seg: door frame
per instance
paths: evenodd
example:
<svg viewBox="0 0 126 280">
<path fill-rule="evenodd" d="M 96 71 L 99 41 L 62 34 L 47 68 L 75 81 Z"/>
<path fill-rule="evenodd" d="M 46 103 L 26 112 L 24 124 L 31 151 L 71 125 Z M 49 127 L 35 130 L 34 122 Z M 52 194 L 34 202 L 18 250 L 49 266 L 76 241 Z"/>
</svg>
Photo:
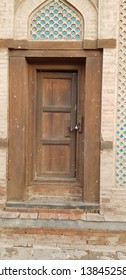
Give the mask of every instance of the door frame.
<svg viewBox="0 0 126 280">
<path fill-rule="evenodd" d="M 84 179 L 83 202 L 88 204 L 99 203 L 100 185 L 100 134 L 101 112 L 101 95 L 102 73 L 102 51 L 96 50 L 62 50 L 51 50 L 11 50 L 9 54 L 10 55 L 9 62 L 10 91 L 9 108 L 9 141 L 8 164 L 8 178 L 7 201 L 23 201 L 25 196 L 26 186 L 26 155 L 27 151 L 26 138 L 26 134 L 28 127 L 26 106 L 28 106 L 28 68 L 29 64 L 36 63 L 36 64 L 43 63 L 47 64 L 50 59 L 57 58 L 61 60 L 77 61 L 81 66 L 85 61 L 85 86 L 84 90 L 85 94 L 84 104 L 85 102 L 84 128 Z M 95 118 L 92 117 L 92 111 L 95 115 Z M 81 77 L 82 81 L 83 77 Z"/>
<path fill-rule="evenodd" d="M 74 65 L 72 60 L 71 63 L 67 61 L 67 65 L 66 62 L 61 62 L 63 63 L 58 64 L 59 60 L 59 58 L 57 62 L 57 60 L 52 61 L 52 64 L 46 64 L 48 65 L 42 64 L 34 64 L 34 63 L 29 65 L 29 80 L 30 92 L 36 92 L 37 90 L 35 85 L 36 81 L 36 74 L 37 70 L 48 71 L 57 71 L 64 72 L 62 71 L 69 72 L 69 73 L 76 72 L 78 75 L 78 81 L 76 81 L 80 84 L 82 81 L 82 75 L 84 75 L 85 68 L 83 64 L 82 65 L 78 64 L 78 61 L 74 61 Z M 77 177 L 79 177 L 79 181 L 81 181 L 81 183 L 78 183 L 78 186 L 83 184 L 83 176 L 82 171 L 83 167 L 80 168 L 80 164 L 81 165 L 83 161 L 82 156 L 83 158 L 83 153 L 81 153 L 81 151 L 80 147 L 77 147 L 77 155 L 78 167 L 79 171 L 77 173 Z M 77 90 L 78 92 L 78 97 L 77 95 L 78 101 L 78 108 L 77 108 L 81 115 L 82 115 L 82 109 L 83 111 L 82 104 L 82 98 L 80 95 L 82 92 L 84 85 L 84 84 L 81 84 Z M 32 139 L 32 130 L 31 132 L 31 136 L 29 139 L 30 146 L 31 146 L 29 154 L 33 154 L 32 146 L 33 148 L 35 145 L 34 141 Z M 35 181 L 31 178 L 34 177 L 29 175 L 29 180 L 28 180 L 34 187 Z M 82 134 L 80 133 L 77 134 L 78 142 L 82 142 L 81 138 Z M 65 184 L 69 186 L 70 183 L 68 177 L 67 177 L 65 181 Z M 48 186 L 51 185 L 49 181 L 51 181 L 46 179 L 46 188 L 48 183 Z M 32 101 L 30 107 L 31 107 L 35 106 L 34 105 Z M 80 114 L 79 116 L 79 113 L 77 117 L 79 121 Z M 33 109 L 30 109 L 30 111 L 34 111 L 34 107 Z M 31 121 L 32 123 L 32 116 L 30 116 Z M 28 170 L 29 168 L 29 163 L 27 166 Z M 32 172 L 33 171 L 29 171 L 31 175 Z M 38 184 L 40 184 L 39 180 L 38 179 Z M 32 164 L 30 169 L 32 170 Z M 45 182 L 42 183 L 44 186 Z M 84 83 L 84 79 L 83 78 L 83 83 Z M 54 182 L 57 183 L 57 182 L 58 181 Z M 30 140 L 31 137 L 31 142 Z M 30 158 L 29 161 L 30 163 Z M 37 184 L 37 179 L 36 182 Z M 61 184 L 60 180 L 59 181 Z"/>
<path fill-rule="evenodd" d="M 49 175 L 39 175 L 37 173 L 36 163 L 40 161 L 37 158 L 37 146 L 38 144 L 39 154 L 41 149 L 40 140 L 38 136 L 37 136 L 40 131 L 41 124 L 40 123 L 40 104 L 42 102 L 41 97 L 42 93 L 42 89 L 40 89 L 40 85 L 41 81 L 40 76 L 48 78 L 53 77 L 62 79 L 65 78 L 70 79 L 71 83 L 71 90 L 70 94 L 72 94 L 72 98 L 71 102 L 75 101 L 77 96 L 73 99 L 75 93 L 76 95 L 77 88 L 77 84 L 75 85 L 75 80 L 77 82 L 77 66 L 67 65 L 57 65 L 55 60 L 54 65 L 43 65 L 29 64 L 29 87 L 28 108 L 28 116 L 29 114 L 28 121 L 29 125 L 28 126 L 30 131 L 27 134 L 28 139 L 28 143 L 30 143 L 29 151 L 27 158 L 28 158 L 27 168 L 28 168 L 29 185 L 41 184 L 43 185 L 48 183 L 48 186 L 52 182 L 58 181 L 63 184 L 63 176 L 58 177 L 58 178 L 53 175 L 51 179 Z M 76 145 L 75 137 L 75 133 L 72 133 L 70 138 L 70 136 L 66 126 L 70 126 L 70 121 L 65 124 L 64 130 L 64 141 L 62 138 L 62 145 L 70 145 L 70 141 L 74 149 Z M 71 113 L 70 108 L 66 109 L 65 107 L 61 112 L 70 114 L 74 112 L 76 113 L 75 109 L 75 105 Z M 64 176 L 64 183 L 66 184 L 70 179 L 70 174 L 68 177 L 67 171 L 66 175 L 66 179 Z M 73 156 L 71 153 L 71 158 L 70 163 L 75 162 L 75 153 Z M 69 172 L 75 173 L 75 165 L 71 171 L 72 164 Z M 46 104 L 46 110 L 43 111 L 47 113 L 49 109 Z M 54 107 L 52 112 L 60 112 L 56 111 Z M 76 76 L 72 73 L 76 71 Z M 44 144 L 46 143 L 46 139 L 44 139 Z M 72 137 L 73 141 L 69 140 Z M 39 80 L 39 86 L 37 85 Z M 69 107 L 71 106 L 69 103 Z M 41 86 L 42 88 L 42 83 Z M 73 86 L 74 83 L 74 88 Z M 42 180 L 41 177 L 42 176 Z"/>
</svg>

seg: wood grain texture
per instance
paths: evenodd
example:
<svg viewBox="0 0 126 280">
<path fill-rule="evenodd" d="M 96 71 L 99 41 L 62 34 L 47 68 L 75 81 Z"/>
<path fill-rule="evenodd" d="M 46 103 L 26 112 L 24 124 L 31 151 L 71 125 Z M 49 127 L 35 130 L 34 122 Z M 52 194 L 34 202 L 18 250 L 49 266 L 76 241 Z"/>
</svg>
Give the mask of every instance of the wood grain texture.
<svg viewBox="0 0 126 280">
<path fill-rule="evenodd" d="M 52 41 L 54 42 L 33 41 L 23 40 L 5 39 L 0 39 L 0 48 L 19 49 L 19 50 L 24 49 L 70 49 L 83 49 L 81 48 L 88 49 L 92 49 L 111 48 L 115 48 L 116 46 L 116 39 L 112 38 L 108 38 L 109 39 L 86 40 L 81 41 L 83 42 L 58 42 Z"/>
<path fill-rule="evenodd" d="M 8 182 L 8 192 L 7 196 L 9 200 L 14 199 L 19 200 L 23 198 L 24 189 L 25 183 L 25 163 L 26 137 L 26 119 L 27 97 L 27 64 L 25 58 L 20 58 L 14 57 L 16 58 L 10 58 L 10 97 L 9 120 L 9 159 Z"/>
<path fill-rule="evenodd" d="M 36 104 L 36 111 L 39 117 L 35 116 L 34 117 L 36 120 L 36 135 L 34 134 L 37 140 L 36 143 L 38 143 L 36 147 L 36 169 L 34 173 L 39 177 L 46 176 L 47 179 L 51 178 L 60 177 L 67 177 L 71 178 L 75 177 L 75 164 L 76 166 L 75 157 L 75 133 L 69 134 L 69 140 L 71 141 L 66 140 L 64 133 L 64 126 L 67 119 L 72 123 L 73 114 L 76 115 L 76 111 L 74 110 L 75 104 L 72 104 L 72 96 L 74 95 L 76 100 L 76 90 L 72 87 L 74 76 L 72 73 L 58 72 L 44 72 L 38 71 L 37 74 L 37 93 L 36 91 L 38 101 Z M 66 107 L 69 108 L 69 114 L 66 110 Z"/>
<path fill-rule="evenodd" d="M 102 65 L 102 59 L 100 58 L 91 57 L 86 60 L 86 68 L 85 91 L 85 125 L 84 148 L 84 200 L 90 202 L 97 202 L 99 201 L 100 169 L 100 119 L 101 97 L 101 77 L 102 73 L 101 69 Z"/>
<path fill-rule="evenodd" d="M 51 59 L 52 64 L 49 64 L 50 58 L 43 61 L 42 56 L 46 51 L 33 51 L 20 51 L 15 51 L 10 57 L 10 105 L 9 146 L 8 200 L 22 200 L 24 197 L 24 192 L 27 193 L 27 198 L 43 195 L 44 189 L 46 194 L 50 191 L 59 195 L 65 195 L 64 189 L 67 188 L 67 192 L 75 199 L 74 190 L 78 188 L 79 199 L 82 200 L 82 186 L 83 192 L 84 202 L 95 203 L 99 202 L 99 186 L 100 154 L 100 121 L 101 91 L 102 52 L 90 51 L 82 51 L 76 52 L 62 51 L 57 53 L 57 58 L 62 53 L 64 57 L 69 57 L 69 59 Z M 76 124 L 81 123 L 80 133 L 71 133 L 67 128 Z M 56 55 L 56 50 L 45 54 L 52 56 Z M 25 55 L 30 58 L 34 53 L 36 57 L 31 57 L 31 61 L 25 59 Z M 71 52 L 78 59 L 70 59 Z M 42 172 L 45 177 L 42 178 Z M 40 54 L 40 58 L 36 56 Z"/>
</svg>

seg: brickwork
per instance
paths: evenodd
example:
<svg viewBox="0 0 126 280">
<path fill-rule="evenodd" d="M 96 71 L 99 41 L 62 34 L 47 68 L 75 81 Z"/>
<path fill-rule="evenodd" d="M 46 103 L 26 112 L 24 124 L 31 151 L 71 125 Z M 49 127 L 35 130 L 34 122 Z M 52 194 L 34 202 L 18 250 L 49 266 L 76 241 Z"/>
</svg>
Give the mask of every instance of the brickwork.
<svg viewBox="0 0 126 280">
<path fill-rule="evenodd" d="M 0 138 L 5 139 L 7 138 L 7 133 L 8 125 L 7 121 L 8 117 L 8 51 L 6 49 L 2 49 L 1 51 L 0 49 L 0 107 L 1 105 L 0 112 Z"/>
<path fill-rule="evenodd" d="M 111 221 L 118 222 L 118 221 L 122 222 L 126 222 L 126 216 L 124 215 L 124 211 L 123 207 L 124 203 L 123 201 L 122 208 L 120 206 L 122 199 L 122 195 L 118 198 L 116 207 L 115 208 L 114 201 L 114 197 L 116 200 L 116 196 L 118 195 L 117 190 L 112 194 L 108 192 L 107 193 L 106 197 L 103 198 L 102 201 L 100 212 L 97 210 L 79 210 L 60 209 L 54 209 L 26 208 L 19 208 L 21 209 L 14 207 L 7 207 L 0 211 L 0 217 L 3 219 L 14 219 L 18 218 L 20 220 L 34 219 L 35 220 L 56 220 L 69 221 L 67 220 L 74 221 L 98 222 Z M 109 194 L 110 198 L 107 198 Z"/>
<path fill-rule="evenodd" d="M 117 11 L 120 0 L 114 0 L 116 1 L 110 0 L 105 0 L 107 1 L 101 0 L 99 0 L 99 7 L 100 11 L 99 16 L 99 24 L 98 26 L 99 36 L 97 37 L 102 38 L 117 38 L 117 25 L 119 25 L 114 23 L 117 22 L 118 18 L 118 14 Z"/>
<path fill-rule="evenodd" d="M 111 141 L 113 148 L 109 150 L 105 150 L 101 151 L 100 178 L 100 214 L 96 213 L 90 213 L 83 211 L 69 211 L 67 212 L 59 210 L 55 211 L 33 211 L 27 212 L 25 209 L 24 212 L 16 210 L 10 213 L 10 209 L 1 213 L 3 219 L 7 217 L 13 218 L 28 219 L 31 212 L 32 219 L 60 219 L 65 220 L 69 219 L 73 220 L 100 221 L 117 221 L 119 220 L 126 221 L 126 208 L 125 203 L 126 189 L 119 189 L 119 184 L 115 185 L 115 141 L 116 119 L 117 89 L 118 65 L 118 47 L 114 49 L 103 49 L 103 64 L 102 87 L 101 96 L 102 94 L 101 123 L 101 138 L 105 141 Z M 118 40 L 118 24 L 114 24 L 118 22 L 119 12 L 119 1 L 107 0 L 108 1 L 100 0 L 87 0 L 83 1 L 69 0 L 68 2 L 81 12 L 84 18 L 85 26 L 84 39 L 94 39 L 99 38 L 101 39 L 114 38 Z M 43 0 L 39 0 L 33 1 L 29 6 L 29 0 L 9 0 L 2 0 L 0 3 L 0 38 L 28 39 L 28 22 L 30 14 L 41 4 L 45 1 Z M 8 134 L 8 99 L 9 101 L 8 94 L 8 49 L 0 49 L 0 139 L 6 140 L 8 144 L 9 135 Z M 7 147 L 0 147 L 0 205 L 4 205 L 6 201 L 7 183 Z M 119 74 L 121 78 L 123 75 L 121 71 L 121 62 L 125 62 L 122 56 L 122 51 L 119 47 L 119 68 Z M 125 2 L 126 1 L 121 1 L 121 10 Z M 119 77 L 119 81 L 123 82 Z M 122 15 L 120 12 L 120 18 Z"/>
<path fill-rule="evenodd" d="M 7 0 L 4 0 L 0 1 L 0 38 L 13 38 L 13 19 L 14 9 L 14 5 L 13 0 L 9 1 Z"/>
<path fill-rule="evenodd" d="M 105 49 L 104 51 L 103 62 L 103 66 L 102 89 L 102 107 L 101 130 L 101 136 L 104 141 L 111 141 L 114 149 L 101 151 L 101 158 L 100 181 L 100 202 L 101 208 L 100 206 L 101 213 L 105 213 L 109 211 L 113 213 L 114 211 L 112 201 L 112 190 L 114 186 L 115 182 L 115 172 L 114 168 L 115 162 L 114 146 L 115 146 L 114 140 L 115 126 L 115 115 L 116 89 L 116 82 L 117 64 L 115 63 L 117 59 L 117 51 L 114 49 L 108 50 L 110 49 Z"/>
<path fill-rule="evenodd" d="M 70 229 L 34 228 L 13 228 L 5 227 L 0 230 L 0 259 L 31 259 L 35 260 L 36 259 L 46 260 L 53 259 L 51 260 L 74 259 L 78 260 L 91 259 L 95 260 L 98 259 L 107 259 L 120 260 L 126 259 L 126 237 L 125 230 L 117 231 L 119 230 L 103 229 L 97 229 L 88 227 L 90 228 L 84 228 L 80 230 L 74 228 Z"/>
<path fill-rule="evenodd" d="M 0 139 L 6 140 L 8 137 L 8 50 L 6 49 L 1 49 L 0 52 Z M 6 147 L 2 147 L 1 149 L 0 147 L 0 205 L 5 203 L 6 199 L 6 195 L 7 177 L 7 151 Z"/>
</svg>

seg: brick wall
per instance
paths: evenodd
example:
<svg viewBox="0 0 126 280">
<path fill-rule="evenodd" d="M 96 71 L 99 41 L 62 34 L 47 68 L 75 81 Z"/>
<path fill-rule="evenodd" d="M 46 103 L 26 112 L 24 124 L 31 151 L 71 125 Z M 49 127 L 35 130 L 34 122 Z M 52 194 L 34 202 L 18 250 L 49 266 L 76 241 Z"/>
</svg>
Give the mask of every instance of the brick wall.
<svg viewBox="0 0 126 280">
<path fill-rule="evenodd" d="M 0 107 L 1 105 L 0 114 L 0 138 L 6 139 L 7 137 L 8 131 L 7 133 L 8 123 L 7 121 L 8 117 L 8 51 L 5 49 L 1 49 L 0 52 Z"/>
<path fill-rule="evenodd" d="M 30 228 L 25 227 L 21 228 L 17 227 L 12 228 L 6 227 L 0 229 L 0 259 L 19 259 L 34 260 L 38 259 L 43 260 L 65 260 L 100 260 L 110 259 L 115 260 L 126 260 L 126 237 L 125 230 L 101 229 L 92 228 L 89 224 L 88 228 L 82 229 L 65 229 L 39 228 L 34 227 Z"/>
<path fill-rule="evenodd" d="M 118 8 L 120 0 L 114 0 L 116 1 L 110 0 L 99 0 L 99 23 L 98 27 L 99 33 L 99 38 L 103 38 L 101 39 L 108 38 L 116 38 L 117 36 L 117 24 L 114 23 L 117 22 L 118 18 Z"/>
<path fill-rule="evenodd" d="M 6 0 L 2 0 L 1 2 L 0 0 L 0 38 L 13 38 L 13 23 L 14 9 L 14 5 L 13 0 L 10 1 Z"/>
<path fill-rule="evenodd" d="M 2 145 L 1 144 L 0 153 L 0 204 L 1 204 L 5 203 L 6 199 L 6 195 L 7 177 L 7 149 L 8 148 L 4 147 L 4 142 L 7 142 L 8 134 L 8 50 L 6 49 L 1 49 L 0 52 L 0 141 Z"/>
<path fill-rule="evenodd" d="M 102 106 L 101 113 L 102 111 L 101 126 L 101 135 L 104 141 L 110 141 L 113 145 L 113 149 L 101 151 L 100 184 L 100 214 L 94 213 L 82 213 L 82 217 L 77 216 L 80 220 L 83 216 L 87 220 L 113 220 L 117 221 L 121 219 L 126 222 L 125 210 L 126 211 L 125 201 L 126 189 L 124 188 L 120 188 L 117 184 L 115 187 L 115 146 L 116 124 L 117 85 L 118 71 L 118 45 L 116 49 L 104 49 L 103 56 L 103 62 L 102 93 Z M 97 37 L 101 39 L 116 38 L 118 43 L 118 32 L 119 10 L 119 1 L 109 0 L 106 1 L 100 0 L 98 10 L 97 9 L 97 0 L 88 1 L 90 0 L 81 1 L 69 0 L 70 4 L 75 5 L 81 12 L 84 16 L 85 20 L 85 39 L 96 39 Z M 29 0 L 12 1 L 1 0 L 0 5 L 0 39 L 6 38 L 27 39 L 28 33 L 27 25 L 29 16 L 34 9 L 39 5 L 44 2 L 40 0 L 32 1 L 31 5 L 29 5 Z M 8 49 L 1 49 L 0 52 L 0 138 L 7 143 L 8 139 L 8 92 Z M 0 205 L 5 203 L 6 199 L 7 177 L 7 144 L 0 147 Z M 56 212 L 51 218 L 58 217 L 59 212 Z M 68 215 L 72 219 L 73 219 L 75 212 L 72 217 Z M 50 217 L 46 212 L 46 217 Z M 44 217 L 44 213 L 39 216 Z M 125 1 L 120 1 L 124 4 L 125 4 Z M 62 220 L 64 216 L 62 213 Z"/>
</svg>

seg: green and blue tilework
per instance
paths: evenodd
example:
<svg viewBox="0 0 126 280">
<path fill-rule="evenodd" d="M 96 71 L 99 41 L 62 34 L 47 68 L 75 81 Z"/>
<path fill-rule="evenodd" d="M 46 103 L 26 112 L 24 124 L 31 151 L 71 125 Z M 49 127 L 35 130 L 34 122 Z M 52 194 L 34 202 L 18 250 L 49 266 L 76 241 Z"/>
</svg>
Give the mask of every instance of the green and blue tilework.
<svg viewBox="0 0 126 280">
<path fill-rule="evenodd" d="M 119 27 L 120 25 L 119 32 L 119 69 L 118 84 L 117 105 L 117 120 L 116 127 L 117 125 L 116 134 L 116 186 L 122 187 L 126 187 L 126 0 L 123 0 L 121 5 L 120 6 L 120 22 Z"/>
<path fill-rule="evenodd" d="M 30 35 L 31 39 L 36 40 L 65 40 L 69 41 L 74 40 L 79 41 L 77 40 L 82 40 L 83 18 L 74 8 L 69 7 L 64 1 L 58 1 L 54 0 L 49 2 L 37 10 L 32 16 L 30 24 Z"/>
</svg>

